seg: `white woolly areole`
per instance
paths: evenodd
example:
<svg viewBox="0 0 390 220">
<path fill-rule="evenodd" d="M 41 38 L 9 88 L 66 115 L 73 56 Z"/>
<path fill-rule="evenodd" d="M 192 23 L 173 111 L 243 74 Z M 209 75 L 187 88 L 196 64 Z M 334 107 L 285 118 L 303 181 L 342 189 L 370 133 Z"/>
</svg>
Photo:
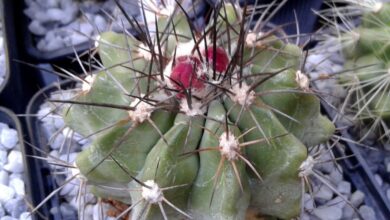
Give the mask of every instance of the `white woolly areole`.
<svg viewBox="0 0 390 220">
<path fill-rule="evenodd" d="M 160 187 L 152 180 L 149 180 L 143 183 L 147 186 L 149 187 L 142 186 L 142 197 L 148 202 L 153 204 L 155 203 L 159 203 L 163 201 L 163 193 Z"/>
<path fill-rule="evenodd" d="M 233 86 L 231 90 L 234 94 L 230 96 L 233 102 L 240 104 L 242 106 L 248 106 L 252 104 L 255 99 L 255 93 L 253 90 L 249 92 L 248 92 L 250 88 L 245 82 L 241 82 L 241 87 L 239 83 L 237 83 Z"/>
<path fill-rule="evenodd" d="M 382 10 L 383 6 L 383 3 L 381 2 L 375 2 L 373 6 L 372 5 L 372 9 L 374 13 L 378 13 Z"/>
<path fill-rule="evenodd" d="M 146 119 L 150 118 L 151 114 L 153 111 L 153 106 L 143 101 L 138 98 L 136 98 L 130 105 L 130 107 L 135 107 L 135 110 L 132 110 L 128 111 L 128 113 L 132 121 L 136 123 L 141 123 L 145 121 Z M 141 97 L 143 96 L 142 94 Z"/>
<path fill-rule="evenodd" d="M 186 98 L 185 98 L 180 101 L 180 110 L 186 114 L 186 115 L 190 116 L 203 115 L 205 112 L 205 108 L 203 107 L 202 109 L 202 105 L 200 102 L 193 99 L 191 105 L 192 108 L 189 107 L 188 102 Z"/>
<path fill-rule="evenodd" d="M 83 92 L 89 92 L 91 88 L 91 86 L 95 80 L 96 79 L 96 75 L 90 75 L 86 76 L 82 84 L 82 88 L 81 88 Z"/>
<path fill-rule="evenodd" d="M 301 89 L 306 90 L 310 89 L 309 88 L 309 86 L 310 82 L 308 76 L 303 73 L 299 70 L 296 72 L 296 76 L 295 79 Z"/>
<path fill-rule="evenodd" d="M 152 54 L 149 47 L 142 43 L 140 44 L 139 45 L 137 50 L 139 54 L 147 60 L 151 60 L 152 56 Z"/>
<path fill-rule="evenodd" d="M 248 46 L 250 47 L 261 46 L 261 41 L 258 41 L 258 39 L 260 39 L 263 35 L 265 33 L 261 32 L 257 33 L 258 34 L 251 32 L 247 34 L 245 41 L 247 45 Z"/>
<path fill-rule="evenodd" d="M 299 177 L 305 177 L 311 174 L 315 163 L 314 158 L 312 156 L 308 156 L 306 160 L 302 162 L 302 163 L 299 168 Z"/>
<path fill-rule="evenodd" d="M 223 132 L 219 139 L 219 145 L 221 148 L 220 153 L 221 151 L 221 155 L 225 156 L 229 161 L 237 159 L 237 153 L 238 153 L 240 149 L 239 146 L 239 142 L 235 137 L 233 133 L 229 132 Z"/>
<path fill-rule="evenodd" d="M 188 56 L 192 55 L 192 51 L 195 47 L 195 43 L 194 40 L 191 40 L 191 41 L 183 43 L 178 43 L 176 50 L 176 57 L 184 56 Z"/>
<path fill-rule="evenodd" d="M 97 35 L 95 40 L 94 45 L 96 48 L 99 46 L 99 42 L 101 38 L 101 36 L 99 35 Z"/>
<path fill-rule="evenodd" d="M 73 162 L 73 166 L 75 167 L 71 168 L 70 167 L 71 176 L 78 176 L 76 177 L 83 180 L 87 180 L 87 178 L 83 175 L 81 174 L 80 170 L 77 165 L 76 162 Z"/>
</svg>

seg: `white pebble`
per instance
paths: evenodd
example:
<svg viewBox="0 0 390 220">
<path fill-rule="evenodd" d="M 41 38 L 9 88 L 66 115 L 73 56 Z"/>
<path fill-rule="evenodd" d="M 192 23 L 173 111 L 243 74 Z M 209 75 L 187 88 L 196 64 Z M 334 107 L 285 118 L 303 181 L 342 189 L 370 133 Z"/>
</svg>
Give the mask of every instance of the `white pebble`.
<svg viewBox="0 0 390 220">
<path fill-rule="evenodd" d="M 365 205 L 363 205 L 359 208 L 359 212 L 363 219 L 366 220 L 376 220 L 376 218 L 374 210 L 370 207 Z"/>
<path fill-rule="evenodd" d="M 7 156 L 7 152 L 5 150 L 1 150 L 0 148 L 0 167 L 3 167 L 8 161 Z"/>
<path fill-rule="evenodd" d="M 25 194 L 25 185 L 23 181 L 21 179 L 17 178 L 14 178 L 10 180 L 9 186 L 13 188 L 17 195 L 21 195 L 24 196 Z"/>
<path fill-rule="evenodd" d="M 340 208 L 341 209 L 346 205 L 346 201 L 342 198 L 339 196 L 335 197 L 335 198 L 331 200 L 326 203 L 327 206 L 335 206 Z"/>
<path fill-rule="evenodd" d="M 0 203 L 3 204 L 14 197 L 15 196 L 15 192 L 14 189 L 6 185 L 0 184 Z"/>
<path fill-rule="evenodd" d="M 45 27 L 41 25 L 41 23 L 36 20 L 33 20 L 29 25 L 28 27 L 29 31 L 36 35 L 45 35 L 47 31 Z"/>
<path fill-rule="evenodd" d="M 329 175 L 330 180 L 334 185 L 338 185 L 343 179 L 343 175 L 341 171 L 341 169 L 337 169 L 337 168 L 333 170 Z"/>
<path fill-rule="evenodd" d="M 19 220 L 32 220 L 31 213 L 29 212 L 24 212 L 20 215 Z"/>
<path fill-rule="evenodd" d="M 18 141 L 18 135 L 16 130 L 12 129 L 2 129 L 1 132 L 0 137 L 0 141 L 2 145 L 8 149 L 12 149 L 16 144 Z"/>
<path fill-rule="evenodd" d="M 47 37 L 45 38 L 47 41 L 47 43 L 44 48 L 45 51 L 53 51 L 59 49 L 61 49 L 64 45 L 61 38 L 59 37 L 49 38 L 49 40 L 48 40 L 46 39 Z M 49 35 L 45 35 L 47 36 Z"/>
<path fill-rule="evenodd" d="M 10 172 L 16 173 L 20 173 L 24 171 L 23 160 L 22 153 L 19 151 L 13 150 L 9 153 L 8 158 L 8 163 L 4 165 L 4 169 Z"/>
<path fill-rule="evenodd" d="M 46 15 L 47 15 L 49 20 L 52 21 L 61 21 L 67 19 L 67 17 L 68 15 L 63 11 L 57 8 L 51 8 L 46 11 Z"/>
<path fill-rule="evenodd" d="M 331 189 L 328 187 L 324 185 L 323 185 L 318 189 L 317 187 L 317 191 L 314 191 L 314 197 L 316 201 L 321 202 L 328 201 L 333 198 L 333 193 Z"/>
<path fill-rule="evenodd" d="M 98 30 L 102 32 L 103 31 L 107 28 L 107 23 L 105 19 L 100 15 L 96 15 L 94 19 L 94 22 Z"/>
<path fill-rule="evenodd" d="M 60 133 L 59 133 L 57 134 L 55 135 L 57 136 L 52 137 L 52 140 L 50 140 L 50 145 L 51 149 L 56 150 L 57 150 L 62 146 L 63 146 L 65 141 L 65 137 Z"/>
<path fill-rule="evenodd" d="M 344 219 L 352 219 L 352 218 L 355 214 L 356 216 L 355 211 L 350 205 L 346 205 L 345 207 L 344 205 L 342 217 Z"/>
<path fill-rule="evenodd" d="M 358 207 L 363 202 L 365 197 L 364 193 L 358 190 L 353 193 L 352 194 L 350 200 L 351 204 L 355 207 Z"/>
<path fill-rule="evenodd" d="M 9 184 L 9 175 L 7 171 L 3 170 L 1 170 L 0 173 L 0 184 L 7 185 Z"/>
<path fill-rule="evenodd" d="M 342 215 L 342 211 L 341 208 L 334 206 L 326 206 L 322 207 L 318 207 L 313 211 L 313 215 L 317 217 L 322 220 L 337 220 L 341 219 Z"/>
<path fill-rule="evenodd" d="M 341 181 L 338 185 L 337 187 L 337 191 L 342 194 L 344 195 L 348 195 L 349 196 L 351 192 L 351 183 L 346 181 Z"/>
</svg>

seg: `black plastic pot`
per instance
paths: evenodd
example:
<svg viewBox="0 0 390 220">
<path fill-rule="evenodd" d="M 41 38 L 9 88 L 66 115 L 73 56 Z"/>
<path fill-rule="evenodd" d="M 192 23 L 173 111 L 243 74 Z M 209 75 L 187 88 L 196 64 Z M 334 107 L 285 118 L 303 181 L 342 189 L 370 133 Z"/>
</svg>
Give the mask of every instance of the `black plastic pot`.
<svg viewBox="0 0 390 220">
<path fill-rule="evenodd" d="M 386 194 L 381 188 L 378 183 L 374 178 L 374 174 L 371 170 L 365 158 L 362 154 L 360 149 L 363 146 L 359 146 L 352 141 L 354 140 L 358 140 L 358 138 L 354 138 L 348 131 L 347 129 L 343 129 L 339 132 L 343 139 L 339 142 L 344 145 L 346 148 L 345 154 L 340 152 L 337 148 L 333 151 L 337 157 L 348 155 L 354 155 L 354 156 L 338 161 L 342 166 L 344 171 L 344 175 L 352 182 L 354 186 L 365 194 L 365 204 L 373 208 L 375 211 L 376 216 L 378 220 L 388 220 L 390 217 L 390 201 L 386 198 Z M 323 108 L 324 110 L 330 118 L 334 118 L 337 113 L 325 103 L 323 103 Z M 336 127 L 345 127 L 340 124 L 336 122 Z M 345 140 L 353 140 L 351 141 L 343 141 Z"/>
<path fill-rule="evenodd" d="M 21 124 L 17 116 L 10 110 L 6 108 L 2 107 L 0 107 L 0 122 L 7 124 L 11 128 L 16 130 L 18 134 L 20 150 L 21 150 L 23 157 L 24 168 L 24 172 L 25 178 L 24 178 L 26 194 L 25 193 L 25 198 L 26 202 L 31 203 L 32 199 L 32 193 L 34 193 L 33 188 L 35 188 L 35 182 L 31 181 L 31 177 L 33 174 L 31 168 L 30 170 L 31 160 L 26 155 L 30 154 L 29 153 L 28 149 L 25 145 L 23 141 L 25 137 L 24 137 Z"/>
<path fill-rule="evenodd" d="M 29 138 L 32 145 L 38 147 L 41 151 L 50 152 L 47 139 L 46 139 L 39 121 L 38 118 L 33 116 L 39 111 L 40 107 L 51 93 L 59 90 L 69 88 L 73 86 L 75 82 L 67 80 L 61 83 L 54 83 L 42 89 L 35 94 L 30 101 L 27 107 L 26 114 L 30 116 L 26 118 Z M 31 177 L 34 182 L 34 190 L 32 194 L 32 204 L 35 206 L 41 202 L 54 190 L 58 188 L 53 175 L 51 174 L 49 165 L 47 162 L 37 159 L 32 159 L 31 164 L 33 165 L 30 169 L 30 173 L 34 173 Z M 44 204 L 40 210 L 43 214 L 51 219 L 60 220 L 64 219 L 59 212 L 54 215 L 49 211 L 53 207 L 59 207 L 60 203 L 60 197 L 56 194 Z M 30 155 L 46 157 L 45 155 L 33 148 L 29 148 Z M 78 219 L 75 215 L 73 219 Z"/>
<path fill-rule="evenodd" d="M 40 86 L 41 78 L 37 69 L 24 65 L 21 65 L 18 61 L 30 62 L 26 58 L 23 49 L 24 45 L 20 43 L 21 36 L 17 28 L 19 23 L 16 23 L 13 4 L 8 4 L 11 2 L 21 2 L 19 1 L 11 1 L 4 0 L 0 1 L 1 19 L 3 23 L 3 32 L 5 52 L 7 56 L 7 76 L 4 82 L 1 86 L 0 105 L 11 109 L 16 113 L 24 113 L 26 105 L 31 97 Z"/>
</svg>

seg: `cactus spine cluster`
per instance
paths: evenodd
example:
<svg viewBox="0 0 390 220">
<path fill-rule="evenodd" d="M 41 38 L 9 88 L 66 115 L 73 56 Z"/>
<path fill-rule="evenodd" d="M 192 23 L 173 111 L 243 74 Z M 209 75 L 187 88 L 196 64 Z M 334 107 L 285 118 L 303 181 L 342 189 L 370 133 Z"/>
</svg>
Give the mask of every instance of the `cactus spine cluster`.
<svg viewBox="0 0 390 220">
<path fill-rule="evenodd" d="M 286 219 L 296 217 L 300 212 L 302 188 L 299 172 L 302 164 L 307 158 L 307 147 L 317 145 L 329 139 L 334 130 L 333 124 L 320 113 L 320 101 L 309 88 L 309 79 L 300 70 L 302 52 L 300 48 L 277 37 L 273 31 L 263 32 L 256 30 L 249 31 L 245 13 L 239 6 L 223 2 L 211 17 L 209 24 L 203 31 L 196 32 L 185 13 L 178 6 L 171 16 L 156 16 L 155 33 L 150 34 L 139 29 L 137 39 L 131 35 L 108 32 L 101 34 L 98 44 L 98 50 L 102 63 L 102 70 L 85 80 L 83 90 L 64 113 L 67 125 L 77 132 L 93 139 L 91 146 L 77 155 L 76 166 L 95 195 L 106 198 L 112 198 L 130 204 L 131 219 L 244 219 L 249 207 L 265 215 Z"/>
</svg>

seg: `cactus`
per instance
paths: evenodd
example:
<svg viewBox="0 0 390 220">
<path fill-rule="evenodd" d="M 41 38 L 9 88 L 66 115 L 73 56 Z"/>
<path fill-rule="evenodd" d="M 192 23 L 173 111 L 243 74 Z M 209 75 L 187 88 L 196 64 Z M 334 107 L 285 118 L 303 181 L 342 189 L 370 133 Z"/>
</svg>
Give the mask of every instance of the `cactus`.
<svg viewBox="0 0 390 220">
<path fill-rule="evenodd" d="M 390 119 L 390 109 L 389 64 L 390 53 L 388 35 L 390 32 L 389 13 L 390 4 L 376 1 L 366 1 L 371 4 L 363 6 L 356 5 L 362 9 L 362 22 L 360 26 L 349 30 L 344 33 L 342 39 L 348 39 L 343 41 L 344 55 L 347 59 L 344 66 L 346 72 L 340 75 L 340 82 L 349 92 L 347 110 L 354 114 L 354 119 L 358 119 L 363 124 L 368 125 L 368 131 L 382 132 L 384 135 L 378 137 L 389 137 L 388 126 Z M 365 138 L 370 132 L 366 131 L 362 138 Z"/>
<path fill-rule="evenodd" d="M 246 16 L 238 5 L 223 2 L 219 11 L 214 11 L 213 18 L 202 32 L 195 32 L 186 14 L 178 6 L 172 15 L 158 14 L 154 34 L 138 30 L 138 37 L 110 32 L 102 33 L 98 41 L 98 51 L 104 68 L 92 76 L 88 76 L 84 81 L 83 89 L 64 112 L 65 123 L 76 132 L 92 138 L 92 145 L 79 154 L 75 165 L 89 185 L 94 186 L 93 192 L 100 197 L 114 198 L 132 205 L 129 209 L 132 219 L 180 219 L 184 218 L 205 219 L 244 219 L 249 207 L 269 216 L 288 219 L 298 216 L 301 209 L 301 182 L 299 174 L 300 166 L 307 158 L 307 147 L 317 145 L 328 140 L 335 129 L 332 123 L 321 114 L 319 98 L 310 90 L 308 77 L 299 70 L 302 51 L 298 46 L 286 42 L 275 35 L 273 31 L 265 32 L 247 31 Z"/>
</svg>

